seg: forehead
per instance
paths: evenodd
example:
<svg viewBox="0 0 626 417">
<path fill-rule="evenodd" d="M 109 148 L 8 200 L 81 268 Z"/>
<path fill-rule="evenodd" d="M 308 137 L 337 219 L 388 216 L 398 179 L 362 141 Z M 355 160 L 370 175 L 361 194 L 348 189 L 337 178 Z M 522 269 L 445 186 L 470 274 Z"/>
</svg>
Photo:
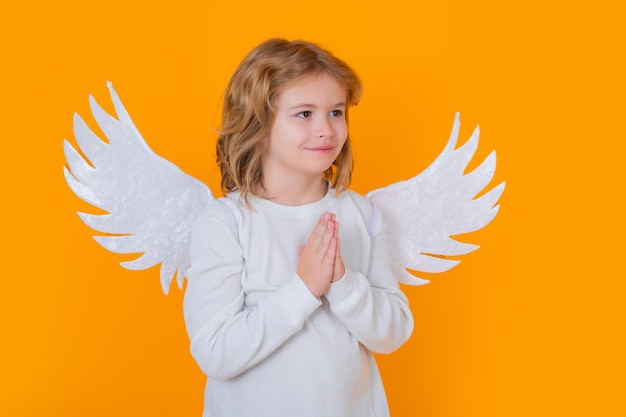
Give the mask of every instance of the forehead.
<svg viewBox="0 0 626 417">
<path fill-rule="evenodd" d="M 278 96 L 277 104 L 280 108 L 285 105 L 293 105 L 301 103 L 305 104 L 322 104 L 331 103 L 334 105 L 341 103 L 345 104 L 346 98 L 346 87 L 333 77 L 326 73 L 304 76 L 287 83 Z"/>
</svg>

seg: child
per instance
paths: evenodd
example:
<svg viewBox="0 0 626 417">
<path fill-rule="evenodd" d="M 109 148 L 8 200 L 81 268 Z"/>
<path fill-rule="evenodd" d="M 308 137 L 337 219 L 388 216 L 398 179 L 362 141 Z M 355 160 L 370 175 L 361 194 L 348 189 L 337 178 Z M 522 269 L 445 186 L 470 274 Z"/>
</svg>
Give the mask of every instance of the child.
<svg viewBox="0 0 626 417">
<path fill-rule="evenodd" d="M 384 224 L 366 199 L 348 189 L 352 170 L 351 146 L 347 126 L 348 107 L 358 103 L 362 87 L 357 75 L 346 64 L 318 46 L 306 42 L 271 39 L 252 50 L 235 71 L 225 91 L 221 133 L 216 147 L 225 197 L 212 202 L 194 226 L 184 310 L 192 354 L 208 378 L 205 394 L 204 416 L 248 417 L 360 417 L 389 415 L 384 389 L 372 352 L 389 353 L 400 347 L 412 334 L 413 318 L 393 271 L 383 232 Z"/>
</svg>

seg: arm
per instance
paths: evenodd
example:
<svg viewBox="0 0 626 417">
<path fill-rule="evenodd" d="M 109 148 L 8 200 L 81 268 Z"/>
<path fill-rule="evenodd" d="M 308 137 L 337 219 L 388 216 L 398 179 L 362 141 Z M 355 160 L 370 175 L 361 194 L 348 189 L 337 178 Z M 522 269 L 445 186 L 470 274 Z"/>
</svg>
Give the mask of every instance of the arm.
<svg viewBox="0 0 626 417">
<path fill-rule="evenodd" d="M 308 316 L 321 304 L 295 274 L 282 288 L 268 294 L 252 309 L 246 305 L 241 279 L 245 267 L 242 250 L 237 239 L 237 227 L 230 214 L 218 203 L 212 203 L 208 215 L 200 218 L 195 224 L 190 248 L 191 266 L 187 273 L 188 282 L 184 302 L 184 312 L 187 329 L 191 342 L 191 353 L 205 374 L 213 379 L 226 379 L 238 375 L 263 360 L 295 333 L 301 329 Z"/>
<path fill-rule="evenodd" d="M 341 319 L 355 338 L 371 351 L 379 353 L 389 353 L 400 347 L 410 336 L 413 330 L 413 317 L 408 305 L 408 300 L 399 287 L 397 279 L 392 273 L 391 260 L 386 240 L 383 222 L 378 222 L 372 241 L 368 277 L 359 272 L 353 271 L 346 267 L 344 277 L 333 283 L 325 295 L 334 314 Z"/>
</svg>

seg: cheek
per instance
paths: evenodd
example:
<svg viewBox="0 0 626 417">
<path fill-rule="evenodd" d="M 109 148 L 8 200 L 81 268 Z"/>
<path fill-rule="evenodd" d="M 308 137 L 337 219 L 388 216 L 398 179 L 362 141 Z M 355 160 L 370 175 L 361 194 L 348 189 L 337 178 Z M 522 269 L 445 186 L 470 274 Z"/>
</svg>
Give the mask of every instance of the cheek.
<svg viewBox="0 0 626 417">
<path fill-rule="evenodd" d="M 347 141 L 347 130 L 346 132 L 342 134 L 340 141 L 340 148 L 344 148 L 343 147 Z"/>
<path fill-rule="evenodd" d="M 346 130 L 343 133 L 342 131 L 342 136 L 340 136 L 339 144 L 338 148 L 339 150 L 337 153 L 339 154 L 344 148 L 346 146 L 348 133 L 346 128 Z"/>
<path fill-rule="evenodd" d="M 343 121 L 337 123 L 335 126 L 335 131 L 338 138 L 345 141 L 346 137 L 347 139 L 348 133 L 347 123 L 345 120 L 341 120 Z"/>
<path fill-rule="evenodd" d="M 348 135 L 348 131 L 347 124 L 344 123 L 340 132 L 340 136 L 339 136 L 344 143 L 347 139 Z"/>
</svg>

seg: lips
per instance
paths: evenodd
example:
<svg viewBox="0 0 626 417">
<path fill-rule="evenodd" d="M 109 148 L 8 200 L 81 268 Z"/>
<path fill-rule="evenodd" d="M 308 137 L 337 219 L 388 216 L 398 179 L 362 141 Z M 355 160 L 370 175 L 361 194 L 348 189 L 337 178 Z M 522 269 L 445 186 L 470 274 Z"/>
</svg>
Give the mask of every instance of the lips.
<svg viewBox="0 0 626 417">
<path fill-rule="evenodd" d="M 305 148 L 310 151 L 324 153 L 328 153 L 334 150 L 335 148 L 334 146 L 326 145 L 325 146 L 321 146 L 312 148 Z"/>
</svg>

